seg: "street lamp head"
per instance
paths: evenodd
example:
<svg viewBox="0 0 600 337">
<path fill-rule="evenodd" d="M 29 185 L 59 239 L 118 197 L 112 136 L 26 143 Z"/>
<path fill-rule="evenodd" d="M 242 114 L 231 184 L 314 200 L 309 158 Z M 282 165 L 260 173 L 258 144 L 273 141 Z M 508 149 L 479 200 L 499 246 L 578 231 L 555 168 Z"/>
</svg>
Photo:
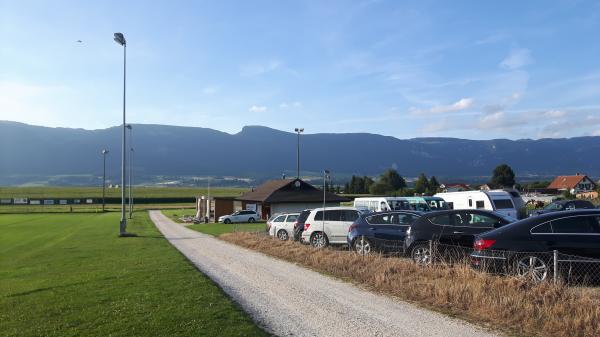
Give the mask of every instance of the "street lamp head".
<svg viewBox="0 0 600 337">
<path fill-rule="evenodd" d="M 102 152 L 103 155 L 105 155 L 109 153 L 109 151 L 105 149 L 103 149 Z"/>
<path fill-rule="evenodd" d="M 124 46 L 126 45 L 126 41 L 123 34 L 121 33 L 114 33 L 114 40 L 121 45 Z"/>
<path fill-rule="evenodd" d="M 299 133 L 304 132 L 304 128 L 295 128 L 294 131 Z"/>
</svg>

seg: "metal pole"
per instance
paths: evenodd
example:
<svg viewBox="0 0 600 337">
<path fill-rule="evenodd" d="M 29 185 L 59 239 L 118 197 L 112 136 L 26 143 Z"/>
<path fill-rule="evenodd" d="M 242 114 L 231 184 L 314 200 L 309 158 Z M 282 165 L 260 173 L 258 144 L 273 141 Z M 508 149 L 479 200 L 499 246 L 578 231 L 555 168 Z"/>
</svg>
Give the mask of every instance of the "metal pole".
<svg viewBox="0 0 600 337">
<path fill-rule="evenodd" d="M 298 128 L 297 137 L 297 177 L 299 180 L 300 174 L 300 132 Z"/>
<path fill-rule="evenodd" d="M 553 279 L 555 286 L 558 282 L 558 252 L 559 251 L 555 250 L 553 252 L 553 266 L 554 268 Z"/>
<path fill-rule="evenodd" d="M 125 200 L 125 182 L 126 148 L 126 44 L 123 44 L 124 51 L 123 76 L 123 115 L 122 138 L 122 147 L 121 180 L 121 214 L 120 231 L 120 235 L 124 235 L 126 232 Z"/>
<path fill-rule="evenodd" d="M 106 183 L 105 185 L 106 175 L 106 155 L 108 152 L 107 150 L 103 150 L 102 152 L 103 156 L 103 180 L 102 199 L 102 212 L 106 211 L 105 210 L 105 191 Z"/>
<path fill-rule="evenodd" d="M 323 174 L 323 207 L 322 226 L 322 238 L 323 246 L 325 241 L 324 240 L 325 232 L 324 228 L 325 218 L 326 192 L 326 171 L 324 171 Z"/>
</svg>

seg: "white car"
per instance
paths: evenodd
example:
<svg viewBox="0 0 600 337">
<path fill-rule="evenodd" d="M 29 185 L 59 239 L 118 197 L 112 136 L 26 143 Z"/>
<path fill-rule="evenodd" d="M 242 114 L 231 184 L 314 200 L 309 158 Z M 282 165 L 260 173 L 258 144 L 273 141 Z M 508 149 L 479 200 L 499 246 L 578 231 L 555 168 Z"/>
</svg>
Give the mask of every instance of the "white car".
<svg viewBox="0 0 600 337">
<path fill-rule="evenodd" d="M 315 247 L 324 247 L 330 244 L 347 244 L 347 236 L 349 228 L 362 212 L 354 207 L 328 207 L 327 209 L 319 208 L 312 210 L 305 222 L 301 240 L 304 243 L 308 243 Z M 323 212 L 325 215 L 323 220 Z"/>
<path fill-rule="evenodd" d="M 243 222 L 254 223 L 256 220 L 260 219 L 259 215 L 255 211 L 245 210 L 234 212 L 234 213 L 230 215 L 225 215 L 218 218 L 218 222 L 221 223 L 230 224 L 228 223 Z"/>
<path fill-rule="evenodd" d="M 291 237 L 293 237 L 294 229 L 294 225 L 300 213 L 291 213 L 289 214 L 283 214 L 272 217 L 267 223 L 268 232 L 270 236 L 275 236 L 281 240 L 284 241 L 288 240 Z"/>
</svg>

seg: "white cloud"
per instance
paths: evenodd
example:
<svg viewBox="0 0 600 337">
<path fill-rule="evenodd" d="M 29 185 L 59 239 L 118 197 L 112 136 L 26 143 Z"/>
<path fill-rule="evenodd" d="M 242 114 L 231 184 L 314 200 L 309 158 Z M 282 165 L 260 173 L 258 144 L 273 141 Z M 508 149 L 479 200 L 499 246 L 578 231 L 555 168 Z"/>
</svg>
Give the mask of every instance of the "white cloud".
<svg viewBox="0 0 600 337">
<path fill-rule="evenodd" d="M 297 101 L 293 102 L 289 102 L 291 103 L 285 102 L 283 102 L 279 105 L 280 109 L 284 110 L 289 109 L 295 108 L 299 108 L 303 106 L 301 102 Z"/>
<path fill-rule="evenodd" d="M 560 118 L 566 116 L 566 111 L 562 110 L 550 110 L 543 113 L 544 117 L 553 118 Z"/>
<path fill-rule="evenodd" d="M 269 109 L 265 106 L 260 106 L 254 105 L 247 110 L 250 112 L 257 112 L 259 113 L 264 112 L 265 112 Z"/>
<path fill-rule="evenodd" d="M 523 67 L 534 62 L 534 60 L 529 49 L 522 48 L 518 49 L 513 49 L 505 59 L 500 63 L 500 67 L 504 69 L 511 70 L 515 70 Z"/>
<path fill-rule="evenodd" d="M 205 87 L 202 89 L 202 93 L 206 95 L 213 95 L 219 92 L 220 90 L 221 89 L 217 86 L 207 86 L 209 87 Z"/>
<path fill-rule="evenodd" d="M 277 60 L 272 60 L 268 62 L 263 64 L 254 63 L 256 64 L 248 64 L 241 67 L 240 71 L 240 75 L 244 77 L 250 77 L 257 76 L 274 71 L 282 66 L 281 62 Z"/>
<path fill-rule="evenodd" d="M 419 114 L 432 113 L 436 114 L 439 113 L 454 112 L 464 110 L 469 108 L 473 106 L 474 100 L 473 98 L 463 98 L 449 105 L 440 105 L 427 109 L 420 109 L 413 107 L 410 108 L 409 111 L 414 114 Z"/>
</svg>

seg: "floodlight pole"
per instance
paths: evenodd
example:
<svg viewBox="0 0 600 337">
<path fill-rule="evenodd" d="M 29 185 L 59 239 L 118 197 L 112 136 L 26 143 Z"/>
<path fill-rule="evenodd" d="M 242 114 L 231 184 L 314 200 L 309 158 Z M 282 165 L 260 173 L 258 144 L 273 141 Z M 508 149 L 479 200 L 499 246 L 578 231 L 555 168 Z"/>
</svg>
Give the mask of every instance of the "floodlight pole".
<svg viewBox="0 0 600 337">
<path fill-rule="evenodd" d="M 323 247 L 325 244 L 325 230 L 324 226 L 325 222 L 326 200 L 326 180 L 331 171 L 327 170 L 324 170 L 323 173 L 323 210 L 322 215 L 323 213 L 322 220 L 322 239 Z"/>
<path fill-rule="evenodd" d="M 304 128 L 295 128 L 295 132 L 297 133 L 297 177 L 299 180 L 300 176 L 300 134 L 304 132 Z"/>
<path fill-rule="evenodd" d="M 133 163 L 133 154 L 134 150 L 133 147 L 130 147 L 129 156 L 129 166 L 128 187 L 128 191 L 129 213 L 129 219 L 133 218 L 132 217 L 133 209 L 132 188 L 133 173 L 132 169 Z M 131 146 L 133 144 L 132 131 L 132 125 L 128 123 L 127 128 L 129 130 L 130 142 Z"/>
<path fill-rule="evenodd" d="M 123 70 L 123 110 L 122 133 L 122 140 L 121 173 L 121 210 L 120 233 L 121 237 L 126 235 L 126 227 L 125 204 L 125 185 L 126 151 L 126 81 L 126 41 L 122 33 L 114 33 L 114 40 L 118 43 L 123 46 L 124 55 Z"/>
<path fill-rule="evenodd" d="M 105 149 L 103 149 L 101 153 L 102 153 L 103 157 L 103 179 L 102 198 L 102 212 L 106 211 L 105 210 L 105 198 L 106 178 L 106 155 L 107 155 L 109 151 Z"/>
</svg>

